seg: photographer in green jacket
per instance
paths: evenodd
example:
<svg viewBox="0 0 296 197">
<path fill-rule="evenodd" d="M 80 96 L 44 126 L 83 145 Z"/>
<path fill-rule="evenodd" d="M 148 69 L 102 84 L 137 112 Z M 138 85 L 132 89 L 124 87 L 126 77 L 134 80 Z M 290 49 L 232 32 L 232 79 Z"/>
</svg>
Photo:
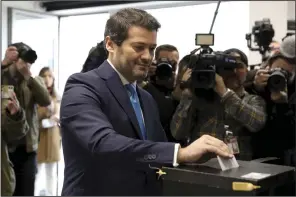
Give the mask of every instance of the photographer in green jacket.
<svg viewBox="0 0 296 197">
<path fill-rule="evenodd" d="M 38 141 L 39 133 L 38 129 L 39 125 L 37 114 L 37 104 L 41 106 L 47 106 L 51 104 L 50 96 L 45 86 L 43 79 L 40 77 L 33 78 L 31 75 L 30 68 L 37 58 L 36 52 L 29 46 L 23 43 L 17 43 L 10 45 L 6 51 L 5 57 L 1 64 L 1 85 L 12 86 L 20 106 L 24 110 L 26 122 L 30 128 L 24 137 L 12 143 L 8 144 L 9 150 L 9 157 L 12 162 L 16 178 L 16 187 L 13 195 L 20 196 L 34 196 L 34 185 L 37 166 L 36 153 L 38 145 Z"/>
</svg>

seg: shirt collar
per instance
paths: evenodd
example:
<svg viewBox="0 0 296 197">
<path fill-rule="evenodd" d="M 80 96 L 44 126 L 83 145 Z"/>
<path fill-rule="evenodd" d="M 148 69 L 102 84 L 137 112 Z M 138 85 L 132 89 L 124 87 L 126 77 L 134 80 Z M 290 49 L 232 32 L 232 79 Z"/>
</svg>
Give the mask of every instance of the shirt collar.
<svg viewBox="0 0 296 197">
<path fill-rule="evenodd" d="M 111 60 L 110 62 L 107 58 L 107 61 L 116 72 L 118 74 L 121 81 L 123 85 L 126 85 L 131 83 L 129 82 L 128 81 L 115 67 L 111 62 Z M 137 84 L 136 82 L 136 81 L 132 83 L 132 85 L 135 89 Z"/>
</svg>

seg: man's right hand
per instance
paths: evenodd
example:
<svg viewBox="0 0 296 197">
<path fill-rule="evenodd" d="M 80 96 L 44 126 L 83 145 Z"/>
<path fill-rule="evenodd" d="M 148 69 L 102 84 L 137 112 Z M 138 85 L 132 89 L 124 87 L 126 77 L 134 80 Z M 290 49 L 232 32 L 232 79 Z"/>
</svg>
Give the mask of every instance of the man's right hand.
<svg viewBox="0 0 296 197">
<path fill-rule="evenodd" d="M 219 156 L 230 158 L 233 156 L 230 152 L 230 151 L 227 145 L 222 141 L 216 138 L 212 137 L 208 135 L 203 135 L 203 136 L 196 140 L 188 146 L 184 148 L 180 148 L 178 152 L 177 159 L 177 163 L 186 163 L 197 162 L 204 154 L 209 153 L 213 153 Z"/>
<path fill-rule="evenodd" d="M 2 61 L 2 65 L 9 65 L 11 64 L 18 59 L 18 52 L 16 47 L 12 46 L 8 47 L 5 54 L 5 58 Z"/>
<path fill-rule="evenodd" d="M 261 69 L 257 71 L 255 76 L 254 81 L 253 83 L 256 90 L 260 91 L 265 88 L 265 87 L 267 84 L 268 79 L 270 75 L 268 74 L 268 70 L 266 69 Z"/>
<path fill-rule="evenodd" d="M 181 81 L 187 82 L 189 78 L 190 78 L 192 73 L 192 69 L 187 68 L 185 72 L 182 77 Z"/>
</svg>

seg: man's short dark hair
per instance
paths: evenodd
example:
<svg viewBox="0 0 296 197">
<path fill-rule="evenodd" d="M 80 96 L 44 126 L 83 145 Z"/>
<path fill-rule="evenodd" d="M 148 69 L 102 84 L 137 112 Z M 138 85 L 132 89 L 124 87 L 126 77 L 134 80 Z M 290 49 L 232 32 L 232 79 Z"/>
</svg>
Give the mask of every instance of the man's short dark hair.
<svg viewBox="0 0 296 197">
<path fill-rule="evenodd" d="M 158 31 L 158 30 L 161 26 L 157 19 L 148 13 L 146 11 L 134 8 L 126 8 L 120 10 L 111 16 L 108 20 L 105 27 L 104 37 L 106 38 L 106 36 L 110 36 L 111 40 L 117 44 L 119 47 L 128 36 L 128 31 L 131 26 L 136 26 L 144 28 L 150 31 Z"/>
<path fill-rule="evenodd" d="M 104 46 L 104 42 L 102 41 L 99 43 L 98 43 L 96 47 L 92 47 L 86 60 L 84 64 L 81 72 L 87 72 L 94 69 L 99 67 L 108 57 L 108 52 L 105 48 Z"/>
<path fill-rule="evenodd" d="M 165 45 L 161 45 L 156 48 L 155 53 L 155 59 L 157 60 L 159 57 L 160 51 L 167 51 L 171 52 L 176 51 L 178 52 L 177 48 L 175 46 L 167 44 L 163 44 Z"/>
</svg>

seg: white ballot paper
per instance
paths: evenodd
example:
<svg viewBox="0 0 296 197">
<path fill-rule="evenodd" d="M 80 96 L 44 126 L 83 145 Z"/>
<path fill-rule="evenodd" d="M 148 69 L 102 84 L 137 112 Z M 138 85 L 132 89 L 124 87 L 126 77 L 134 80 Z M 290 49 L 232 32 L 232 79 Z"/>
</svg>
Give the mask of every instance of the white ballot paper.
<svg viewBox="0 0 296 197">
<path fill-rule="evenodd" d="M 228 159 L 229 158 L 223 158 L 219 156 L 217 156 L 219 163 L 220 166 L 222 170 L 223 171 L 234 168 L 238 168 L 239 166 L 239 165 L 234 155 L 233 157 Z"/>
</svg>

